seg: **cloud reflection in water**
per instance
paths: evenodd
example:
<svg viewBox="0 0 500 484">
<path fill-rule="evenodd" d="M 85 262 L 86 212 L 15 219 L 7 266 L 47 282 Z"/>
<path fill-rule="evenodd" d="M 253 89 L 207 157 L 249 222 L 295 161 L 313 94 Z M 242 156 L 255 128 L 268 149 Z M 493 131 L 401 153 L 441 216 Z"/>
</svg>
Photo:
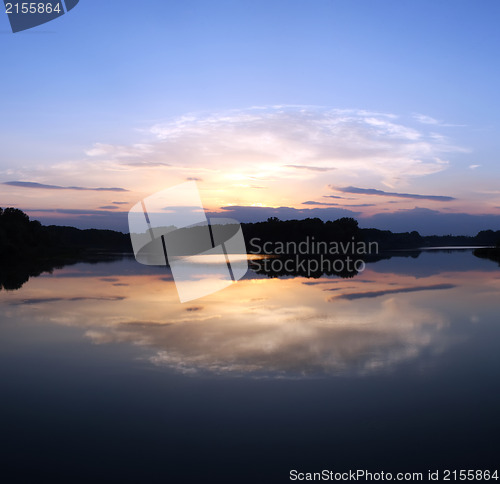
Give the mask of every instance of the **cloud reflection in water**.
<svg viewBox="0 0 500 484">
<path fill-rule="evenodd" d="M 448 301 L 450 305 L 461 298 L 458 293 L 468 281 L 483 280 L 479 272 L 445 273 L 418 279 L 408 275 L 380 273 L 368 269 L 364 274 L 349 280 L 323 278 L 313 281 L 302 278 L 273 279 L 251 278 L 238 282 L 226 290 L 204 298 L 196 304 L 179 304 L 173 282 L 160 275 L 133 275 L 121 274 L 111 277 L 80 277 L 73 271 L 66 277 L 57 276 L 31 279 L 21 290 L 9 297 L 8 310 L 16 312 L 15 317 L 82 328 L 86 337 L 96 344 L 125 343 L 143 346 L 145 358 L 155 365 L 174 369 L 185 374 L 206 374 L 282 378 L 315 377 L 334 374 L 366 374 L 391 368 L 404 361 L 417 358 L 425 352 L 440 351 L 449 341 L 442 333 L 449 323 L 449 318 L 442 306 Z M 326 291 L 334 281 L 335 293 Z"/>
</svg>

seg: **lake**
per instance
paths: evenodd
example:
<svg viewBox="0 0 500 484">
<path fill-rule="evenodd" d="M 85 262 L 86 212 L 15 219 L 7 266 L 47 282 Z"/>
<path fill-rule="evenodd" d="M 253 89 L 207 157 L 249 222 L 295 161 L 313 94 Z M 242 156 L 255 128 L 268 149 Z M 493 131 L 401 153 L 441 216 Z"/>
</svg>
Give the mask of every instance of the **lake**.
<svg viewBox="0 0 500 484">
<path fill-rule="evenodd" d="M 442 250 L 400 255 L 368 264 L 356 277 L 270 277 L 252 272 L 225 290 L 181 305 L 170 273 L 166 268 L 141 266 L 129 257 L 101 263 L 79 263 L 31 278 L 18 290 L 0 291 L 0 370 L 1 376 L 0 425 L 3 444 L 1 472 L 8 482 L 135 482 L 139 483 L 244 482 L 290 482 L 290 471 L 305 472 L 364 470 L 375 472 L 420 472 L 468 469 L 494 469 L 499 467 L 500 405 L 500 270 L 496 262 L 475 258 L 470 250 Z"/>
</svg>

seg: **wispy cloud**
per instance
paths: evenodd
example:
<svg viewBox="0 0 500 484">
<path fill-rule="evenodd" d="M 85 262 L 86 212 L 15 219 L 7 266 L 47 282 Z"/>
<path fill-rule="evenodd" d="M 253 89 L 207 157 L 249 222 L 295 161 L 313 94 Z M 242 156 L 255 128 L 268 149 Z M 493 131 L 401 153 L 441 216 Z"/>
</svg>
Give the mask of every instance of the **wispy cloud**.
<svg viewBox="0 0 500 484">
<path fill-rule="evenodd" d="M 456 200 L 454 197 L 447 196 L 433 195 L 428 195 L 414 194 L 404 193 L 388 192 L 376 189 L 367 189 L 350 186 L 348 187 L 335 187 L 330 185 L 330 188 L 339 191 L 343 193 L 348 193 L 364 195 L 371 195 L 391 197 L 410 199 L 425 200 L 439 201 L 446 202 Z"/>
<path fill-rule="evenodd" d="M 293 107 L 280 106 L 258 108 L 205 115 L 193 114 L 153 126 L 150 131 L 159 140 L 148 144 L 148 160 L 161 161 L 177 167 L 211 170 L 216 168 L 224 171 L 228 176 L 236 172 L 240 177 L 264 180 L 273 177 L 280 179 L 306 176 L 315 177 L 334 169 L 336 178 L 361 172 L 379 177 L 383 180 L 393 184 L 403 179 L 431 174 L 444 170 L 448 163 L 443 157 L 448 154 L 462 149 L 452 145 L 444 139 L 436 139 L 430 134 L 398 122 L 395 115 L 366 112 L 362 110 L 345 110 L 314 107 Z M 116 156 L 123 152 L 123 147 L 118 145 Z M 111 146 L 106 146 L 106 155 L 110 156 Z"/>
<path fill-rule="evenodd" d="M 28 305 L 41 304 L 70 301 L 68 302 L 94 301 L 121 301 L 127 298 L 123 296 L 111 296 L 107 297 L 103 296 L 97 296 L 95 297 L 64 297 L 42 298 L 33 298 L 14 300 L 8 303 L 13 306 L 22 305 Z"/>
<path fill-rule="evenodd" d="M 83 187 L 77 186 L 63 186 L 43 184 L 34 182 L 22 181 L 8 181 L 3 183 L 4 185 L 13 186 L 23 188 L 47 189 L 50 190 L 68 190 L 91 191 L 101 191 L 124 192 L 129 192 L 126 189 L 117 187 L 105 188 L 100 187 L 96 188 Z"/>
<path fill-rule="evenodd" d="M 324 172 L 334 170 L 337 168 L 333 167 L 320 167 L 316 166 L 298 165 L 284 165 L 285 167 L 292 168 L 307 170 L 311 171 Z"/>
<path fill-rule="evenodd" d="M 325 206 L 329 206 L 350 207 L 366 207 L 375 206 L 375 204 L 363 203 L 365 204 L 349 204 L 349 205 L 338 203 L 333 203 L 335 202 L 329 203 L 310 201 L 306 201 L 301 203 L 304 205 Z"/>
<path fill-rule="evenodd" d="M 106 156 L 116 158 L 140 158 L 153 152 L 154 148 L 151 144 L 138 143 L 130 145 L 116 145 L 101 143 L 95 143 L 92 148 L 86 151 L 87 156 L 94 157 Z"/>
<path fill-rule="evenodd" d="M 435 125 L 439 125 L 442 123 L 441 122 L 434 118 L 430 116 L 416 113 L 412 117 L 422 124 Z"/>
<path fill-rule="evenodd" d="M 352 204 L 346 205 L 342 204 L 338 204 L 339 206 L 350 207 L 369 207 L 376 206 L 376 204 L 368 203 L 364 203 L 362 204 Z"/>
<path fill-rule="evenodd" d="M 95 215 L 104 216 L 109 215 L 116 216 L 118 212 L 113 212 L 107 209 L 98 210 L 74 209 L 65 209 L 55 208 L 47 209 L 27 208 L 23 208 L 23 210 L 29 213 L 31 212 L 42 213 L 64 214 L 67 215 Z M 112 208 L 116 211 L 116 206 Z M 127 213 L 125 212 L 119 212 L 122 213 Z"/>
<path fill-rule="evenodd" d="M 141 168 L 151 168 L 166 167 L 170 167 L 173 165 L 166 163 L 159 162 L 145 161 L 137 161 L 135 162 L 127 162 L 123 163 L 124 165 L 132 167 Z"/>
<path fill-rule="evenodd" d="M 162 321 L 126 321 L 118 323 L 118 327 L 133 328 L 159 328 L 171 326 L 175 323 L 173 323 Z"/>
<path fill-rule="evenodd" d="M 337 206 L 340 204 L 336 203 L 330 203 L 320 202 L 310 201 L 306 201 L 301 203 L 304 205 L 308 205 L 323 206 Z"/>
<path fill-rule="evenodd" d="M 413 113 L 413 118 L 420 123 L 425 125 L 429 125 L 441 127 L 464 127 L 465 125 L 456 124 L 452 124 L 446 123 L 440 120 L 438 120 L 430 116 L 422 114 L 416 113 L 414 115 Z"/>
<path fill-rule="evenodd" d="M 408 293 L 424 291 L 431 290 L 442 290 L 451 289 L 456 287 L 456 285 L 450 284 L 436 284 L 434 285 L 408 287 L 396 289 L 375 291 L 360 292 L 354 293 L 344 294 L 337 296 L 333 296 L 329 299 L 329 303 L 340 299 L 349 300 L 353 300 L 365 298 L 373 298 L 388 295 Z"/>
</svg>

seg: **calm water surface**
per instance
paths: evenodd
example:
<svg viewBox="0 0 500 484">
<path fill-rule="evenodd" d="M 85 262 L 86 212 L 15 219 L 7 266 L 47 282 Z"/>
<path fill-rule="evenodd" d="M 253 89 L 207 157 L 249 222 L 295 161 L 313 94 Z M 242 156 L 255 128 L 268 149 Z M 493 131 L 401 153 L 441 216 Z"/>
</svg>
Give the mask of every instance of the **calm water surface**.
<svg viewBox="0 0 500 484">
<path fill-rule="evenodd" d="M 190 303 L 180 304 L 170 274 L 165 269 L 143 267 L 130 258 L 105 263 L 72 265 L 32 279 L 15 291 L 0 291 L 0 424 L 3 447 L 0 471 L 8 482 L 264 482 L 289 482 L 290 469 L 305 471 L 364 469 L 385 472 L 499 468 L 500 440 L 500 271 L 496 263 L 475 258 L 470 251 L 423 252 L 417 257 L 396 257 L 367 265 L 367 270 L 353 278 L 271 278 L 249 273 L 246 278 L 223 291 Z"/>
</svg>

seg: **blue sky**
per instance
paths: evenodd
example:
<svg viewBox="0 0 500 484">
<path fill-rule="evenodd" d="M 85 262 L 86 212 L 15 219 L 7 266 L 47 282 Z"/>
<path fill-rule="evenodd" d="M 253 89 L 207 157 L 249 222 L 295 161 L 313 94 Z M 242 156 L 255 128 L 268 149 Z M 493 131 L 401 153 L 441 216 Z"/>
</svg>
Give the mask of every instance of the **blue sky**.
<svg viewBox="0 0 500 484">
<path fill-rule="evenodd" d="M 196 178 L 206 206 L 215 212 L 230 206 L 232 216 L 261 217 L 284 206 L 298 216 L 353 213 L 363 224 L 398 229 L 413 229 L 437 232 L 441 224 L 454 233 L 466 233 L 481 228 L 500 229 L 499 105 L 500 63 L 498 59 L 500 4 L 495 1 L 340 1 L 182 1 L 82 0 L 71 12 L 50 23 L 12 35 L 6 15 L 0 16 L 3 67 L 0 83 L 2 90 L 0 125 L 0 183 L 19 182 L 82 188 L 124 188 L 117 201 L 115 192 L 42 188 L 28 185 L 1 185 L 0 205 L 27 209 L 34 218 L 79 226 L 107 226 L 125 230 L 126 210 L 142 197 L 187 178 Z M 391 194 L 445 196 L 455 199 L 449 202 L 368 193 L 372 188 Z M 444 223 L 425 225 L 430 212 Z M 365 190 L 345 196 L 348 186 Z"/>
</svg>

